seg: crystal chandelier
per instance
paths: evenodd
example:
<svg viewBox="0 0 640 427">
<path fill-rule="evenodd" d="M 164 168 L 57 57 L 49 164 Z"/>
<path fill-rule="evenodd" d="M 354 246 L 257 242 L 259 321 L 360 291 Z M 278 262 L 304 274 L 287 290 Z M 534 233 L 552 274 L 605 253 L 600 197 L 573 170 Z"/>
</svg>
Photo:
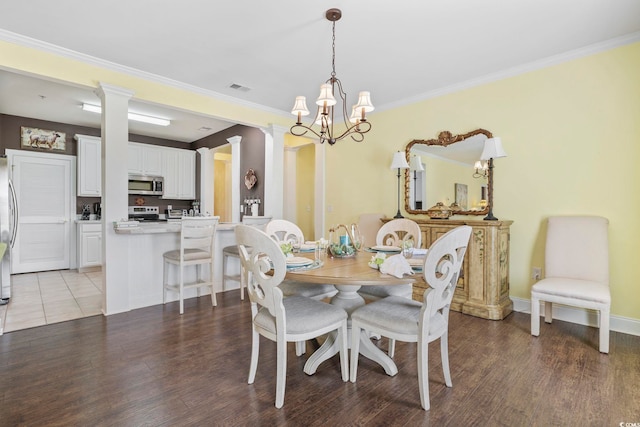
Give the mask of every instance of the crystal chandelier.
<svg viewBox="0 0 640 427">
<path fill-rule="evenodd" d="M 341 9 L 333 8 L 326 11 L 325 18 L 333 23 L 332 54 L 332 68 L 331 77 L 321 86 L 320 95 L 316 101 L 317 111 L 313 122 L 308 126 L 302 123 L 302 116 L 309 115 L 305 96 L 297 96 L 291 113 L 297 117 L 297 123 L 290 128 L 290 132 L 296 136 L 303 136 L 309 131 L 319 138 L 321 143 L 328 142 L 331 146 L 337 141 L 349 136 L 355 141 L 364 141 L 364 136 L 371 128 L 371 124 L 366 119 L 366 113 L 373 111 L 374 107 L 371 102 L 370 93 L 365 91 L 359 93 L 358 103 L 352 107 L 350 116 L 347 115 L 347 109 L 346 94 L 343 90 L 341 82 L 336 76 L 335 67 L 335 22 L 341 18 L 342 14 Z M 334 131 L 334 113 L 338 103 L 334 95 L 336 88 L 342 104 L 342 113 L 344 122 L 347 128 L 344 132 L 338 135 Z M 320 126 L 319 132 L 311 127 L 315 124 Z"/>
</svg>

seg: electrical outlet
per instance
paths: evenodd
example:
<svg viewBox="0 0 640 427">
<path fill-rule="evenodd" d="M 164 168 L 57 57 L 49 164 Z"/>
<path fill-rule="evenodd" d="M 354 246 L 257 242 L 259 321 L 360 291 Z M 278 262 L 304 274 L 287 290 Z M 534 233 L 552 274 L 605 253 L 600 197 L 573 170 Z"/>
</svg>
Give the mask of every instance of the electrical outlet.
<svg viewBox="0 0 640 427">
<path fill-rule="evenodd" d="M 539 267 L 533 267 L 532 272 L 532 279 L 536 280 L 540 280 L 541 278 L 541 268 Z"/>
</svg>

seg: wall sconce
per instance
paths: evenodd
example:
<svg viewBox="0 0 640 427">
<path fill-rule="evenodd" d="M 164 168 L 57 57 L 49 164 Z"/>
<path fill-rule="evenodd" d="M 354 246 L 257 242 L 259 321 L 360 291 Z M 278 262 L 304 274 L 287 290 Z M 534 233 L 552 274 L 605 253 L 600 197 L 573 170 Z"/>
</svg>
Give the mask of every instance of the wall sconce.
<svg viewBox="0 0 640 427">
<path fill-rule="evenodd" d="M 475 171 L 473 175 L 474 178 L 487 178 L 488 176 L 488 169 L 489 167 L 488 162 L 483 162 L 479 160 L 475 162 L 474 167 Z"/>
<path fill-rule="evenodd" d="M 497 158 L 506 157 L 507 155 L 502 146 L 501 138 L 497 137 L 489 138 L 485 140 L 484 148 L 480 160 L 487 160 L 488 168 L 488 179 L 491 184 L 488 189 L 488 199 L 489 211 L 484 220 L 497 220 L 498 218 L 494 217 L 492 210 L 493 208 L 493 193 L 492 189 L 493 185 L 493 160 Z"/>
<path fill-rule="evenodd" d="M 394 154 L 393 159 L 390 168 L 393 169 L 397 169 L 398 191 L 397 212 L 394 218 L 405 218 L 401 215 L 400 208 L 400 173 L 401 169 L 410 169 L 410 166 L 407 161 L 404 152 L 399 151 Z"/>
</svg>

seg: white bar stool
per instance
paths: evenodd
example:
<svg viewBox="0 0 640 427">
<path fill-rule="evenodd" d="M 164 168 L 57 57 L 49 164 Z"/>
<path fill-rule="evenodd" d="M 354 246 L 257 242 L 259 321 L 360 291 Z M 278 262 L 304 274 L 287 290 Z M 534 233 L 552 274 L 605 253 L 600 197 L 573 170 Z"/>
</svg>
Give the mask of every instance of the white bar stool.
<svg viewBox="0 0 640 427">
<path fill-rule="evenodd" d="M 220 217 L 189 217 L 182 218 L 181 224 L 180 245 L 179 249 L 163 253 L 163 303 L 166 303 L 167 291 L 179 293 L 180 315 L 184 313 L 184 289 L 197 288 L 197 297 L 200 297 L 200 287 L 209 287 L 211 291 L 212 307 L 217 305 L 216 295 L 214 285 L 214 253 L 215 233 Z M 184 284 L 184 267 L 195 264 L 197 273 L 195 282 Z M 178 276 L 178 284 L 168 284 L 169 265 L 175 265 L 179 267 Z M 209 263 L 209 274 L 207 280 L 203 280 L 202 273 L 202 266 Z"/>
</svg>

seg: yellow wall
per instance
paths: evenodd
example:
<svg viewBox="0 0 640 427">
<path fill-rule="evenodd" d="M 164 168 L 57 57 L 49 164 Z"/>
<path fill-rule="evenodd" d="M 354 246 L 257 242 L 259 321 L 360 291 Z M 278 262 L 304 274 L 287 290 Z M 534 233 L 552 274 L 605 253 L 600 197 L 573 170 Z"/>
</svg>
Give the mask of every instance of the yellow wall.
<svg viewBox="0 0 640 427">
<path fill-rule="evenodd" d="M 303 232 L 306 239 L 309 240 L 315 239 L 314 234 L 314 196 L 315 148 L 313 144 L 309 144 L 299 148 L 297 152 L 297 175 L 296 179 L 297 187 L 296 195 L 297 201 L 297 223 Z"/>
<path fill-rule="evenodd" d="M 227 214 L 227 206 L 232 202 L 227 199 L 227 188 L 231 185 L 227 181 L 227 167 L 228 161 L 215 159 L 214 174 L 214 215 L 219 216 L 220 218 L 220 222 L 230 222 L 231 218 Z"/>
<path fill-rule="evenodd" d="M 374 127 L 363 142 L 341 141 L 327 150 L 326 187 L 327 217 L 325 225 L 356 222 L 360 212 L 386 212 L 391 217 L 396 211 L 397 183 L 395 173 L 389 167 L 393 153 L 414 139 L 434 138 L 442 130 L 461 133 L 482 127 L 501 137 L 509 157 L 495 161 L 495 214 L 500 218 L 513 220 L 511 243 L 511 295 L 529 299 L 531 267 L 543 265 L 544 219 L 551 215 L 578 214 L 602 215 L 610 219 L 612 314 L 640 320 L 640 288 L 635 284 L 640 272 L 637 256 L 640 251 L 640 224 L 633 215 L 640 210 L 639 184 L 640 170 L 636 165 L 640 157 L 640 42 L 634 44 L 393 110 L 373 113 L 370 117 Z M 138 99 L 165 104 L 255 126 L 290 125 L 290 121 L 283 117 L 213 99 L 204 95 L 151 82 L 5 42 L 0 42 L 0 67 L 94 88 L 99 81 L 133 89 Z"/>
<path fill-rule="evenodd" d="M 327 151 L 327 204 L 333 208 L 327 219 L 327 225 L 356 221 L 358 213 L 384 211 L 391 217 L 396 209 L 396 175 L 389 168 L 393 152 L 402 149 L 410 140 L 434 138 L 442 130 L 462 133 L 482 127 L 501 137 L 508 157 L 495 160 L 494 213 L 499 218 L 512 220 L 510 280 L 512 296 L 529 299 L 532 282 L 531 267 L 544 265 L 544 219 L 552 215 L 584 214 L 605 216 L 610 220 L 610 247 L 612 314 L 640 320 L 640 287 L 636 284 L 640 273 L 640 264 L 636 260 L 640 251 L 640 223 L 636 216 L 640 206 L 640 169 L 637 165 L 640 159 L 640 42 L 605 52 L 404 107 L 371 115 L 373 129 L 362 144 L 342 140 Z"/>
</svg>

